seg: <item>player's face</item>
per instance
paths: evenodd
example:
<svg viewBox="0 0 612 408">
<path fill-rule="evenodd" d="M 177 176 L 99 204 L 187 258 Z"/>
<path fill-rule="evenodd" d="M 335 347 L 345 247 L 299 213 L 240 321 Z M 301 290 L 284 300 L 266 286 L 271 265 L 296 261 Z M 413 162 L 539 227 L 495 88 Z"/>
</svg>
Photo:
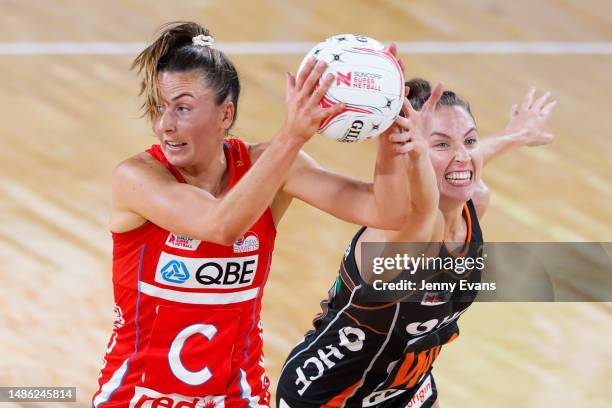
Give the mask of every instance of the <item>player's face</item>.
<svg viewBox="0 0 612 408">
<path fill-rule="evenodd" d="M 187 72 L 161 72 L 158 78 L 162 105 L 158 107 L 157 115 L 153 120 L 153 129 L 160 142 L 162 148 L 165 155 L 172 164 L 178 167 L 201 166 L 210 162 L 220 151 L 224 136 L 231 123 L 231 117 L 228 122 L 228 114 L 233 115 L 233 106 L 228 110 L 228 103 L 216 104 L 214 91 L 208 87 L 197 70 Z"/>
<path fill-rule="evenodd" d="M 475 123 L 472 117 L 463 107 L 455 106 L 444 106 L 436 109 L 433 125 L 433 130 L 429 140 L 430 158 L 437 178 L 441 203 L 448 203 L 452 205 L 459 205 L 470 199 L 479 182 L 483 159 L 482 153 L 478 141 L 478 136 Z"/>
</svg>

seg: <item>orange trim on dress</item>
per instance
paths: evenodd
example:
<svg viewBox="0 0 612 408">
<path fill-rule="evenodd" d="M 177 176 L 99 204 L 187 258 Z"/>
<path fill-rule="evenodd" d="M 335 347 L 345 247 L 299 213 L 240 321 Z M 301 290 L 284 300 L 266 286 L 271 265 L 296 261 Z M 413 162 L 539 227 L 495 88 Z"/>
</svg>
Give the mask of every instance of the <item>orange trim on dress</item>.
<svg viewBox="0 0 612 408">
<path fill-rule="evenodd" d="M 386 335 L 389 333 L 387 332 L 383 332 L 376 329 L 368 325 L 362 323 L 346 311 L 341 312 L 348 317 L 361 327 L 367 328 L 368 329 L 377 334 L 382 335 Z"/>
<path fill-rule="evenodd" d="M 351 285 L 347 284 L 347 283 L 344 278 L 342 273 L 339 273 L 340 278 L 350 291 L 352 291 L 356 286 L 347 270 L 345 265 L 345 261 L 344 260 L 341 262 L 341 266 L 344 271 L 347 278 L 350 281 Z"/>
<path fill-rule="evenodd" d="M 346 399 L 350 397 L 354 393 L 355 389 L 361 386 L 362 381 L 360 380 L 354 384 L 340 393 L 338 394 L 326 403 L 319 408 L 335 408 L 344 406 Z"/>
<path fill-rule="evenodd" d="M 378 306 L 364 306 L 353 303 L 350 304 L 355 308 L 365 310 L 378 310 L 390 307 L 395 305 L 400 302 L 399 301 L 396 301 L 388 303 Z"/>
</svg>

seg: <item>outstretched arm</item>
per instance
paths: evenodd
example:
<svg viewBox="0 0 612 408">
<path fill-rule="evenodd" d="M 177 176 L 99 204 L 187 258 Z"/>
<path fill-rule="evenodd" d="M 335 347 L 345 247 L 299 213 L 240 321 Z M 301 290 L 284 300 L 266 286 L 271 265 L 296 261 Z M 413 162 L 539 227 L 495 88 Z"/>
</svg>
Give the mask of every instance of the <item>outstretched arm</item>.
<svg viewBox="0 0 612 408">
<path fill-rule="evenodd" d="M 432 119 L 436 105 L 443 92 L 443 85 L 439 82 L 434 88 L 430 97 L 420 111 L 415 111 L 406 97 L 404 104 L 404 111 L 407 117 L 397 117 L 396 122 L 402 131 L 389 136 L 391 140 L 401 144 L 394 147 L 399 153 L 405 153 L 405 173 L 409 187 L 409 210 L 407 215 L 411 220 L 405 223 L 399 231 L 393 231 L 371 228 L 366 229 L 360 238 L 360 243 L 371 242 L 415 242 L 426 243 L 436 241 L 435 237 L 442 233 L 443 221 L 439 208 L 439 193 L 437 179 L 429 155 L 428 139 L 432 131 Z M 361 246 L 358 245 L 355 259 L 364 281 L 372 283 L 376 276 L 370 268 L 361 268 Z M 385 274 L 384 279 L 391 279 L 395 274 Z"/>
<path fill-rule="evenodd" d="M 438 83 L 433 89 L 430 97 L 419 112 L 414 109 L 406 97 L 404 104 L 404 110 L 406 118 L 398 117 L 396 122 L 403 131 L 390 136 L 391 140 L 400 144 L 394 148 L 399 153 L 405 153 L 407 177 L 409 186 L 410 206 L 408 213 L 411 222 L 405 224 L 400 231 L 372 231 L 374 236 L 384 237 L 381 241 L 393 242 L 398 241 L 416 241 L 428 242 L 432 236 L 440 214 L 438 207 L 439 203 L 439 193 L 436 177 L 429 156 L 428 138 L 432 130 L 432 118 L 438 102 L 444 90 L 442 83 Z"/>
<path fill-rule="evenodd" d="M 553 135 L 544 130 L 549 119 L 551 113 L 556 104 L 556 101 L 549 101 L 550 93 L 547 92 L 539 98 L 534 100 L 536 88 L 531 88 L 520 105 L 516 104 L 512 106 L 510 120 L 501 135 L 492 136 L 481 139 L 480 143 L 480 147 L 483 151 L 485 165 L 494 159 L 509 151 L 522 146 L 536 146 L 545 145 L 551 143 L 553 139 Z"/>
<path fill-rule="evenodd" d="M 374 182 L 365 182 L 328 171 L 319 166 L 314 159 L 302 151 L 290 171 L 283 188 L 284 192 L 340 219 L 356 224 L 392 230 L 399 229 L 405 220 L 408 200 L 407 186 L 402 155 L 395 152 L 387 132 L 379 137 L 377 158 L 374 175 Z"/>
</svg>

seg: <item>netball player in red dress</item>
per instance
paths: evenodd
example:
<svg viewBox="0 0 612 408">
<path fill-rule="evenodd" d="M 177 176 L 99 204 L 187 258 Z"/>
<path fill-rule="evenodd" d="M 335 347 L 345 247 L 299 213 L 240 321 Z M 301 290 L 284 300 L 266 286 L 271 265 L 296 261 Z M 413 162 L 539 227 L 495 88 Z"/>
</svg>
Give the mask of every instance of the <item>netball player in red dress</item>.
<svg viewBox="0 0 612 408">
<path fill-rule="evenodd" d="M 536 145 L 549 143 L 553 136 L 542 131 L 555 102 L 547 103 L 548 93 L 534 101 L 534 90 L 530 91 L 521 107 L 514 107 L 507 135 L 494 138 L 480 146 L 477 129 L 468 104 L 439 85 L 432 92 L 427 81 L 413 80 L 408 84 L 410 89 L 404 110 L 408 117 L 396 121 L 405 132 L 389 136 L 393 141 L 406 143 L 397 147 L 399 153 L 407 153 L 407 182 L 410 186 L 410 198 L 405 204 L 410 210 L 409 220 L 396 232 L 364 226 L 356 233 L 342 259 L 338 277 L 330 289 L 328 300 L 322 302 L 323 311 L 314 321 L 314 327 L 291 352 L 283 368 L 277 389 L 278 408 L 351 407 L 405 408 L 439 408 L 432 366 L 442 347 L 455 339 L 459 333 L 457 321 L 475 299 L 478 290 L 461 289 L 459 280 L 474 285 L 480 282 L 480 269 L 423 270 L 411 281 L 422 287 L 420 280 L 447 284 L 431 290 L 397 290 L 382 302 L 380 293 L 376 296 L 375 289 L 384 282 L 401 283 L 406 276 L 393 271 L 379 274 L 370 266 L 362 264 L 363 243 L 422 242 L 391 253 L 403 253 L 416 258 L 423 252 L 446 262 L 461 258 L 477 259 L 482 253 L 483 238 L 479 222 L 488 207 L 489 192 L 480 179 L 483 163 L 519 144 Z"/>
<path fill-rule="evenodd" d="M 381 228 L 391 228 L 402 223 L 404 207 L 382 196 L 408 197 L 401 170 L 402 159 L 386 136 L 380 140 L 374 183 L 364 183 L 323 170 L 299 148 L 316 132 L 319 122 L 344 108 L 340 105 L 324 109 L 318 104 L 333 80 L 331 75 L 317 88 L 326 64 L 311 60 L 297 79 L 288 73 L 285 123 L 269 144 L 253 146 L 226 136 L 236 117 L 240 85 L 235 67 L 215 46 L 208 30 L 195 23 L 173 23 L 163 28 L 156 40 L 135 59 L 134 66 L 142 76 L 142 92 L 146 98 L 144 105 L 159 143 L 120 164 L 113 173 L 112 189 L 113 282 L 116 318 L 99 379 L 99 388 L 93 398 L 92 407 L 180 408 L 209 407 L 269 407 L 269 382 L 265 374 L 262 351 L 261 301 L 270 266 L 278 222 L 294 196 L 345 221 Z"/>
</svg>

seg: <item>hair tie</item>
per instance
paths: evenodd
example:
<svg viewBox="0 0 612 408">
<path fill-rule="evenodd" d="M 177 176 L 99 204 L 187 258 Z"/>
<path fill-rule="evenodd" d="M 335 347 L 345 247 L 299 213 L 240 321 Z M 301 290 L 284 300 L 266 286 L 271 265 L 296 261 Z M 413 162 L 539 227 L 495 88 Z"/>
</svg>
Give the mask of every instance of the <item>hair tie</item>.
<svg viewBox="0 0 612 408">
<path fill-rule="evenodd" d="M 205 47 L 212 48 L 212 47 L 214 43 L 214 37 L 201 34 L 192 38 L 192 41 L 193 45 Z"/>
</svg>

